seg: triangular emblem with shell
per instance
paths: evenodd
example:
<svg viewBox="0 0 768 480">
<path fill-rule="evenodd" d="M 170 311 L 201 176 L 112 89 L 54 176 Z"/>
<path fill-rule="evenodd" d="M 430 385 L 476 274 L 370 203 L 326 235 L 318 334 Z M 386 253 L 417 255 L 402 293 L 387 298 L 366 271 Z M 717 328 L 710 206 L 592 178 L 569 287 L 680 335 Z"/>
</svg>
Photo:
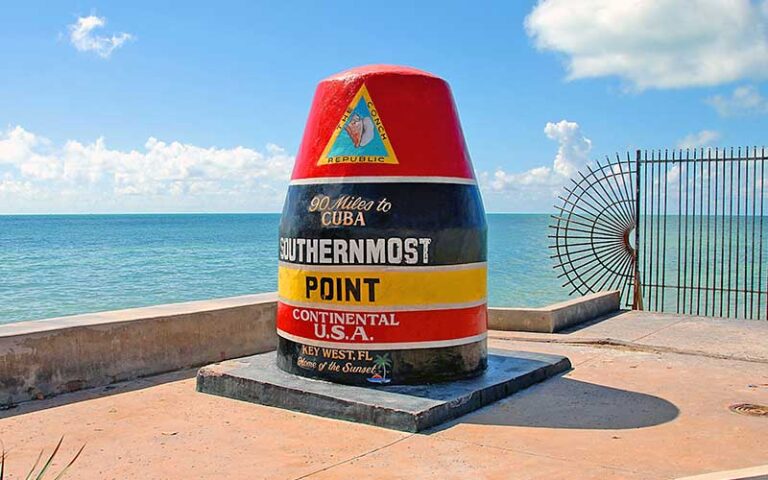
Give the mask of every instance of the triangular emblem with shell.
<svg viewBox="0 0 768 480">
<path fill-rule="evenodd" d="M 318 161 L 317 165 L 328 165 L 341 163 L 399 164 L 397 158 L 393 150 L 382 119 L 364 83 L 359 89 L 342 116 Z"/>
</svg>

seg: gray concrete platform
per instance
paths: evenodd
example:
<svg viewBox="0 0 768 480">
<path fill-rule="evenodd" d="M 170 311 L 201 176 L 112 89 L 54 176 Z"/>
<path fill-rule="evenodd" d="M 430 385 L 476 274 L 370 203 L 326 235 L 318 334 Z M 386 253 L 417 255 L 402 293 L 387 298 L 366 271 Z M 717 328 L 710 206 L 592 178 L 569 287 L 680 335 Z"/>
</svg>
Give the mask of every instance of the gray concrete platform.
<svg viewBox="0 0 768 480">
<path fill-rule="evenodd" d="M 197 391 L 331 418 L 358 422 L 408 432 L 418 432 L 459 417 L 571 368 L 569 359 L 563 356 L 528 352 L 499 350 L 489 352 L 488 368 L 483 375 L 470 379 L 440 384 L 413 386 L 378 386 L 364 387 L 343 385 L 291 375 L 277 368 L 274 351 L 210 365 L 199 370 L 197 377 Z"/>
</svg>

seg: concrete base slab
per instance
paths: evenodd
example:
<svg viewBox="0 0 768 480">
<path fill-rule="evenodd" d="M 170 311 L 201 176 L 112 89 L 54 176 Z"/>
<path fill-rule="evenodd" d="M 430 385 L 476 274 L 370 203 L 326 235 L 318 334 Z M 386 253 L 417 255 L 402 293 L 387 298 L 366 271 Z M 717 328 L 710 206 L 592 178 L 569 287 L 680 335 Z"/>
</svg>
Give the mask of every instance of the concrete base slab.
<svg viewBox="0 0 768 480">
<path fill-rule="evenodd" d="M 483 375 L 470 379 L 440 384 L 412 386 L 378 386 L 364 387 L 344 385 L 292 375 L 277 368 L 274 351 L 215 364 L 200 369 L 197 376 L 197 391 L 331 418 L 358 422 L 408 432 L 417 432 L 461 416 L 571 368 L 571 362 L 564 356 L 515 351 L 492 351 L 488 355 L 488 368 Z"/>
</svg>

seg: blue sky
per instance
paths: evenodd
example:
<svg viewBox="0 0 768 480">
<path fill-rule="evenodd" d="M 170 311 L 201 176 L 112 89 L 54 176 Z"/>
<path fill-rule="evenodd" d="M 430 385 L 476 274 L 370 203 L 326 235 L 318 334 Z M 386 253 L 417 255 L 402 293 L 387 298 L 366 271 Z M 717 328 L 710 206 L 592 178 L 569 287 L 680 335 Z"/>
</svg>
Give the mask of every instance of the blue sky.
<svg viewBox="0 0 768 480">
<path fill-rule="evenodd" d="M 386 63 L 410 65 L 436 73 L 451 83 L 488 211 L 547 212 L 563 182 L 587 161 L 638 147 L 765 145 L 768 111 L 768 0 L 622 0 L 520 0 L 491 3 L 445 2 L 225 2 L 15 2 L 3 5 L 0 39 L 0 213 L 101 212 L 280 211 L 286 176 L 301 137 L 316 81 L 338 71 L 361 64 Z"/>
</svg>

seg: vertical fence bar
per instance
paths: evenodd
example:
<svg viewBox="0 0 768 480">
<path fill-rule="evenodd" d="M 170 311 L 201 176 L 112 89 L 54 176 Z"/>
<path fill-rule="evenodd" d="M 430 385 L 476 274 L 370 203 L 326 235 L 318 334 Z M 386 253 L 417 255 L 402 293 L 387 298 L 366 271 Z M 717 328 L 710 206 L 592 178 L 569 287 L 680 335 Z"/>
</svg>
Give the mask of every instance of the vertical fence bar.
<svg viewBox="0 0 768 480">
<path fill-rule="evenodd" d="M 664 311 L 663 303 L 661 300 L 663 293 L 664 282 L 661 273 L 663 266 L 661 259 L 664 253 L 661 248 L 662 230 L 662 224 L 661 209 L 663 202 L 663 187 L 664 183 L 662 177 L 662 152 L 658 149 L 656 161 L 657 167 L 655 177 L 657 188 L 657 197 L 655 214 L 656 226 L 656 244 L 655 248 L 657 253 L 655 269 L 656 271 L 656 284 L 657 286 L 655 302 L 657 311 Z"/>
<path fill-rule="evenodd" d="M 699 191 L 699 232 L 698 236 L 700 244 L 698 251 L 697 267 L 698 272 L 697 279 L 697 292 L 696 315 L 700 314 L 702 286 L 702 251 L 704 246 L 703 237 L 703 214 L 704 172 L 703 158 L 704 152 L 703 146 L 700 150 L 699 159 L 698 163 L 702 163 L 699 169 L 700 186 Z M 696 213 L 694 207 L 694 219 Z"/>
<path fill-rule="evenodd" d="M 732 258 L 733 232 L 733 192 L 734 166 L 733 161 L 729 161 L 730 172 L 729 185 L 729 214 L 728 221 L 729 225 L 728 246 L 728 264 L 727 268 L 728 274 L 727 289 L 727 316 L 731 316 L 731 310 L 732 306 L 731 302 Z M 733 147 L 730 150 L 730 157 L 733 158 Z"/>
<path fill-rule="evenodd" d="M 678 162 L 676 166 L 678 170 L 678 216 L 677 221 L 678 225 L 677 240 L 677 279 L 676 298 L 677 302 L 676 309 L 677 314 L 681 312 L 681 288 L 683 284 L 681 274 L 681 267 L 683 259 L 682 248 L 682 227 L 683 223 L 682 204 L 682 168 L 683 170 L 682 164 Z M 673 151 L 673 160 L 675 160 L 675 151 Z"/>
<path fill-rule="evenodd" d="M 734 305 L 735 311 L 735 318 L 739 318 L 739 295 L 738 288 L 740 276 L 740 271 L 738 258 L 740 249 L 741 225 L 741 190 L 742 186 L 741 179 L 742 178 L 741 171 L 741 147 L 738 147 L 738 159 L 736 160 L 737 168 L 737 186 L 736 197 L 737 201 L 736 210 L 736 239 L 735 254 L 736 258 L 735 265 L 735 282 L 733 286 L 735 303 Z"/>
<path fill-rule="evenodd" d="M 632 292 L 632 300 L 626 299 L 631 302 L 633 309 L 635 306 L 635 298 L 637 290 L 635 283 L 638 267 L 637 260 L 639 224 L 638 223 L 638 216 L 639 210 L 636 196 L 638 192 L 633 192 L 632 189 L 637 187 L 638 183 L 637 180 L 639 173 L 636 169 L 636 166 L 632 164 L 632 160 L 629 150 L 626 154 L 626 164 L 627 172 L 630 172 L 629 178 L 631 182 L 623 182 L 625 190 L 627 201 L 631 203 L 631 210 L 633 222 L 634 248 L 631 249 L 632 255 L 632 261 L 631 266 L 627 280 L 627 286 Z M 621 166 L 621 158 L 617 155 L 617 160 Z M 630 242 L 629 233 L 626 240 Z M 631 173 L 634 172 L 634 178 Z"/>
<path fill-rule="evenodd" d="M 686 151 L 686 156 L 687 172 L 690 172 L 691 178 L 686 175 L 686 181 L 687 185 L 686 190 L 686 226 L 690 225 L 690 231 L 686 231 L 685 245 L 687 249 L 686 258 L 686 283 L 684 284 L 685 290 L 690 297 L 689 301 L 685 302 L 686 313 L 693 314 L 693 304 L 695 292 L 694 288 L 695 266 L 695 249 L 694 251 L 695 240 L 693 237 L 695 230 L 695 217 L 690 213 L 696 209 L 695 197 L 696 191 L 696 174 L 695 151 L 692 159 L 689 151 Z"/>
<path fill-rule="evenodd" d="M 764 146 L 761 150 L 761 189 L 760 187 L 761 193 L 760 214 L 759 255 L 760 261 L 759 261 L 758 284 L 762 288 L 763 256 L 763 236 L 764 232 L 763 228 L 765 193 L 766 188 L 765 181 L 765 163 L 766 155 Z M 768 281 L 765 287 L 766 305 L 766 315 L 765 320 L 768 320 Z M 758 296 L 758 308 L 761 312 L 760 301 L 762 295 Z"/>
<path fill-rule="evenodd" d="M 757 209 L 757 147 L 752 147 L 752 156 L 755 161 L 750 163 L 752 164 L 752 258 L 749 279 L 749 289 L 752 293 L 749 296 L 749 318 L 754 319 L 757 312 L 755 310 L 755 232 Z"/>
<path fill-rule="evenodd" d="M 658 229 L 655 229 L 656 216 L 655 213 L 655 206 L 658 202 L 658 188 L 656 188 L 656 151 L 652 149 L 650 168 L 650 180 L 650 228 L 649 235 L 646 240 L 650 247 L 651 256 L 649 257 L 648 268 L 646 277 L 653 286 L 648 289 L 649 296 L 648 301 L 649 307 L 658 312 L 658 268 L 658 251 L 655 244 L 655 240 L 658 235 Z M 654 237 L 654 229 L 656 234 Z"/>
<path fill-rule="evenodd" d="M 723 174 L 722 177 L 722 188 L 723 196 L 722 203 L 721 226 L 721 236 L 720 271 L 720 311 L 719 316 L 722 317 L 724 312 L 724 302 L 725 294 L 724 290 L 725 268 L 725 216 L 726 200 L 725 196 L 726 190 L 725 185 L 727 172 L 726 165 L 727 165 L 725 161 L 721 162 Z M 725 160 L 725 150 L 723 150 L 723 160 Z"/>
<path fill-rule="evenodd" d="M 748 301 L 748 272 L 747 272 L 749 260 L 747 256 L 748 252 L 749 227 L 748 222 L 749 208 L 748 203 L 749 199 L 748 197 L 749 191 L 748 187 L 749 181 L 749 161 L 743 162 L 740 154 L 740 164 L 744 163 L 745 172 L 744 183 L 739 185 L 741 191 L 743 187 L 744 195 L 744 229 L 743 233 L 744 237 L 744 243 L 743 270 L 743 283 L 744 301 L 743 310 L 745 319 L 749 318 L 749 315 L 747 311 Z M 749 158 L 749 148 L 745 147 L 745 157 Z"/>
<path fill-rule="evenodd" d="M 712 263 L 709 254 L 711 244 L 709 234 L 712 227 L 711 209 L 712 203 L 712 148 L 707 149 L 707 272 L 706 276 L 707 280 L 706 285 L 707 289 L 704 295 L 704 315 L 709 315 L 709 294 L 712 289 L 709 282 L 709 266 Z"/>
<path fill-rule="evenodd" d="M 635 249 L 634 254 L 635 258 L 634 281 L 634 292 L 633 309 L 639 310 L 643 310 L 640 263 L 639 258 L 641 245 L 640 244 L 640 236 L 641 214 L 640 210 L 641 194 L 641 150 L 636 150 L 635 173 L 635 206 L 636 214 L 635 237 Z"/>
<path fill-rule="evenodd" d="M 683 182 L 684 192 L 684 201 L 683 218 L 680 220 L 684 222 L 682 241 L 683 250 L 682 253 L 682 271 L 683 269 L 682 281 L 678 286 L 681 290 L 681 308 L 677 313 L 686 313 L 686 304 L 687 290 L 683 287 L 687 285 L 688 277 L 688 232 L 689 184 L 688 178 L 689 172 L 688 164 L 689 152 L 685 152 L 685 163 L 682 162 L 682 151 L 679 152 L 681 163 L 681 171 L 684 167 L 685 178 Z"/>
<path fill-rule="evenodd" d="M 653 151 L 651 151 L 651 162 L 648 161 L 648 150 L 644 150 L 644 178 L 646 194 L 644 204 L 644 228 L 643 237 L 644 245 L 647 249 L 643 258 L 643 277 L 645 290 L 644 291 L 644 300 L 649 309 L 653 309 L 653 268 L 653 225 L 652 221 L 653 195 L 653 183 L 650 177 L 653 175 Z"/>
<path fill-rule="evenodd" d="M 690 214 L 691 218 L 691 237 L 690 241 L 691 245 L 691 256 L 689 257 L 691 264 L 690 288 L 691 302 L 687 312 L 693 314 L 694 310 L 693 305 L 693 301 L 696 291 L 694 285 L 696 277 L 696 184 L 698 183 L 696 173 L 698 165 L 698 150 L 694 149 L 693 152 L 693 158 L 691 162 L 691 210 Z"/>
<path fill-rule="evenodd" d="M 749 154 L 749 147 L 747 147 L 747 177 L 749 179 L 749 167 L 752 166 L 752 213 L 750 216 L 752 220 L 752 237 L 749 243 L 751 251 L 750 256 L 746 257 L 750 260 L 747 262 L 749 269 L 749 318 L 750 320 L 755 318 L 755 296 L 754 292 L 755 288 L 755 203 L 755 195 L 757 188 L 755 181 L 757 175 L 752 158 L 757 159 L 757 149 L 753 147 L 751 157 Z M 747 181 L 747 200 L 749 200 L 749 181 Z M 749 212 L 749 204 L 747 204 L 747 212 Z M 747 231 L 749 231 L 749 224 L 747 224 Z"/>
<path fill-rule="evenodd" d="M 719 176 L 720 168 L 717 159 L 717 149 L 715 149 L 715 190 L 713 195 L 715 211 L 715 217 L 712 226 L 714 230 L 712 237 L 714 238 L 715 244 L 713 249 L 712 262 L 716 264 L 717 262 L 717 196 Z M 712 272 L 712 316 L 715 316 L 715 310 L 717 307 L 717 269 L 713 267 Z M 710 162 L 712 158 L 711 151 L 710 153 Z"/>
<path fill-rule="evenodd" d="M 665 292 L 667 284 L 666 275 L 667 226 L 667 209 L 668 187 L 668 150 L 665 149 L 664 160 L 664 173 L 662 179 L 664 187 L 664 195 L 663 214 L 664 218 L 663 223 L 663 242 L 661 247 L 662 257 L 661 266 L 662 264 L 662 274 L 661 272 L 662 282 L 661 299 L 662 311 L 666 311 L 665 298 Z"/>
</svg>

